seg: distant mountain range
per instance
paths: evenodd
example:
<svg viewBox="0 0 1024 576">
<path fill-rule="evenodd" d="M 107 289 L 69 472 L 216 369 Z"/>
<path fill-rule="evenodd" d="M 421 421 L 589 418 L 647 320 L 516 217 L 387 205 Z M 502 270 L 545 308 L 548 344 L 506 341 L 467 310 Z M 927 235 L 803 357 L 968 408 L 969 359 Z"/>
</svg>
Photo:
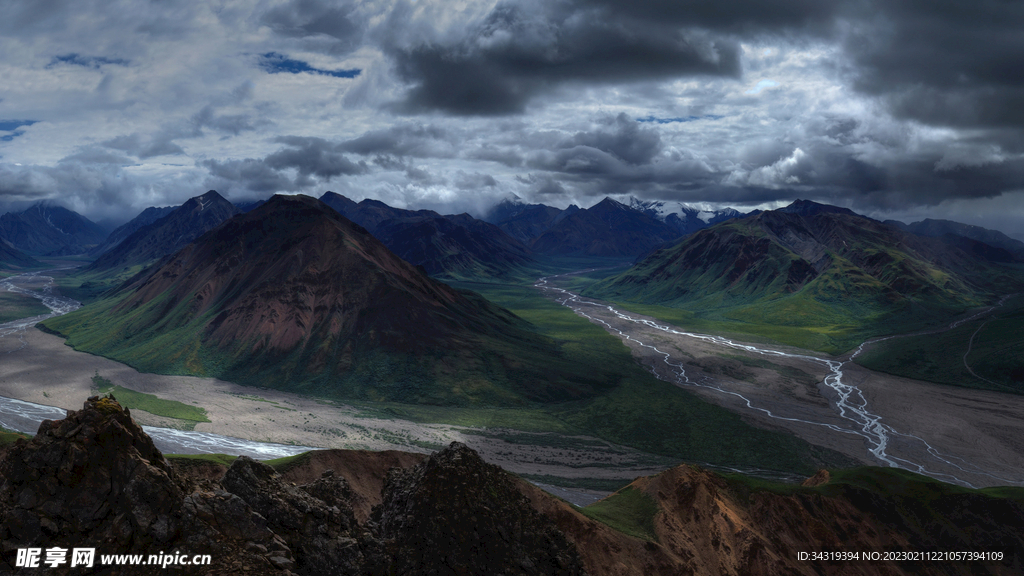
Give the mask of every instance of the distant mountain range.
<svg viewBox="0 0 1024 576">
<path fill-rule="evenodd" d="M 0 216 L 0 239 L 5 241 L 22 252 L 35 256 L 61 256 L 82 254 L 105 240 L 108 234 L 103 228 L 77 213 L 50 202 L 43 202 L 17 213 L 7 213 Z"/>
<path fill-rule="evenodd" d="M 113 249 L 119 245 L 132 234 L 141 228 L 156 221 L 174 211 L 177 207 L 171 206 L 166 207 L 151 207 L 147 208 L 137 216 L 128 222 L 114 229 L 101 244 L 90 250 L 89 254 L 94 257 L 99 256 Z"/>
<path fill-rule="evenodd" d="M 532 241 L 531 248 L 539 253 L 566 256 L 589 256 L 627 258 L 632 259 L 658 246 L 679 238 L 677 229 L 651 216 L 608 198 L 606 198 L 593 207 L 572 212 Z"/>
<path fill-rule="evenodd" d="M 494 224 L 538 253 L 560 256 L 591 256 L 626 259 L 632 259 L 664 246 L 708 225 L 742 215 L 736 210 L 709 211 L 691 207 L 677 202 L 645 201 L 630 197 L 627 205 L 607 197 L 590 209 L 581 209 L 573 204 L 563 211 L 546 205 L 524 203 L 518 196 L 510 195 L 489 210 L 484 219 Z"/>
<path fill-rule="evenodd" d="M 578 206 L 572 205 L 564 210 L 549 206 L 538 204 L 524 204 L 519 197 L 513 194 L 496 205 L 485 215 L 484 220 L 496 225 L 510 235 L 526 245 L 568 216 L 580 210 Z"/>
<path fill-rule="evenodd" d="M 669 306 L 682 306 L 733 320 L 775 326 L 815 326 L 840 333 L 861 328 L 871 331 L 895 331 L 902 322 L 944 315 L 992 302 L 996 295 L 1014 292 L 1024 287 L 1019 272 L 998 265 L 1015 259 L 1005 250 L 960 237 L 958 241 L 920 236 L 841 208 L 800 200 L 784 208 L 724 222 L 693 234 L 669 248 L 657 251 L 628 271 L 591 286 L 585 293 L 591 296 Z"/>
<path fill-rule="evenodd" d="M 276 196 L 261 207 L 229 219 L 146 272 L 116 294 L 46 324 L 48 328 L 66 335 L 71 346 L 112 357 L 144 370 L 212 375 L 239 382 L 270 386 L 323 395 L 440 404 L 485 402 L 494 405 L 575 399 L 593 393 L 603 382 L 583 368 L 566 365 L 554 343 L 534 333 L 528 323 L 472 293 L 460 292 L 434 280 L 396 256 L 368 232 L 318 200 L 304 196 Z M 218 199 L 209 193 L 200 198 L 207 207 Z"/>
<path fill-rule="evenodd" d="M 720 210 L 712 210 L 697 208 L 679 202 L 657 201 L 645 201 L 630 196 L 628 205 L 632 208 L 654 217 L 676 229 L 680 236 L 684 236 L 731 218 L 739 217 L 745 214 L 731 208 Z"/>
<path fill-rule="evenodd" d="M 940 220 L 927 219 L 907 225 L 899 221 L 889 220 L 884 222 L 918 235 L 933 237 L 941 237 L 947 235 L 955 235 L 982 242 L 991 246 L 1004 249 L 1020 256 L 1024 256 L 1024 242 L 1010 237 L 1001 232 L 987 229 L 980 227 L 947 220 Z"/>
<path fill-rule="evenodd" d="M 123 227 L 135 227 L 136 229 L 86 267 L 86 271 L 120 270 L 150 263 L 162 257 L 176 252 L 206 232 L 216 227 L 241 211 L 213 190 L 201 196 L 192 198 L 180 206 L 165 213 L 166 209 L 151 209 L 148 215 L 146 211 Z M 142 223 L 155 216 L 159 216 L 148 223 Z"/>
<path fill-rule="evenodd" d="M 394 208 L 375 200 L 364 200 L 358 203 L 332 192 L 328 192 L 319 198 L 342 215 L 365 228 L 398 256 L 415 265 L 420 266 L 430 275 L 452 279 L 507 278 L 532 260 L 530 249 L 495 226 L 465 214 L 444 216 L 429 210 L 414 211 Z"/>
</svg>

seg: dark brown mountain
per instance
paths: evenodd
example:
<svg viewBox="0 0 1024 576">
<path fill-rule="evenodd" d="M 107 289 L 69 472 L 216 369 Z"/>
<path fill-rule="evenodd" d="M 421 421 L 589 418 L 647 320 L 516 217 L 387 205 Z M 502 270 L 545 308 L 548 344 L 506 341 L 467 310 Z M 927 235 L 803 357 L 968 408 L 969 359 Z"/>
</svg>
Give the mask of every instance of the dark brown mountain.
<svg viewBox="0 0 1024 576">
<path fill-rule="evenodd" d="M 77 213 L 48 201 L 39 203 L 19 213 L 7 213 L 0 217 L 0 240 L 5 240 L 19 250 L 31 255 L 58 256 L 82 254 L 105 240 L 107 233 L 103 228 Z"/>
<path fill-rule="evenodd" d="M 128 222 L 114 229 L 109 235 L 104 242 L 89 251 L 90 256 L 96 257 L 110 250 L 118 245 L 139 229 L 156 221 L 174 211 L 176 207 L 171 206 L 169 207 L 151 207 L 147 208 L 137 216 Z"/>
<path fill-rule="evenodd" d="M 332 192 L 326 192 L 320 199 L 344 216 L 368 230 L 398 256 L 415 265 L 421 266 L 432 276 L 453 279 L 480 279 L 508 277 L 532 261 L 531 250 L 495 226 L 466 214 L 444 216 L 429 210 L 412 211 L 394 208 L 376 200 L 364 200 L 358 203 Z"/>
<path fill-rule="evenodd" d="M 235 381 L 285 388 L 324 395 L 440 404 L 463 403 L 518 404 L 531 401 L 551 401 L 582 397 L 609 383 L 562 359 L 553 342 L 532 332 L 531 325 L 473 293 L 457 291 L 429 277 L 395 255 L 368 232 L 316 199 L 304 196 L 276 196 L 259 208 L 231 219 L 150 270 L 117 295 L 55 320 L 46 326 L 68 336 L 70 345 L 120 359 L 145 370 L 214 375 Z"/>
<path fill-rule="evenodd" d="M 201 196 L 191 198 L 182 205 L 155 221 L 139 228 L 118 244 L 95 260 L 85 271 L 96 271 L 119 270 L 138 265 L 146 265 L 162 257 L 176 252 L 206 232 L 216 227 L 226 220 L 239 213 L 239 210 L 215 191 L 211 190 Z"/>
<path fill-rule="evenodd" d="M 0 238 L 0 269 L 10 270 L 15 269 L 43 267 L 42 263 L 14 247 Z"/>
<path fill-rule="evenodd" d="M 679 238 L 679 233 L 672 227 L 651 216 L 606 197 L 598 204 L 588 209 L 578 211 L 567 216 L 538 237 L 532 243 L 530 248 L 539 253 L 566 256 L 590 256 L 624 258 L 632 259 L 658 246 Z"/>
</svg>

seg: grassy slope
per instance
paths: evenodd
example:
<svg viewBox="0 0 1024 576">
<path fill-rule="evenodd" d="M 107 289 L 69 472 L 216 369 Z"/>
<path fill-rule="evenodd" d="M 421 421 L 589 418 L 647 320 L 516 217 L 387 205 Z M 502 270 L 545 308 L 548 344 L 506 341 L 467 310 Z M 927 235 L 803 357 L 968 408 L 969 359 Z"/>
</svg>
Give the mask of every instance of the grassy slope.
<svg viewBox="0 0 1024 576">
<path fill-rule="evenodd" d="M 520 407 L 484 407 L 485 402 L 458 406 L 434 406 L 393 401 L 362 403 L 368 412 L 423 421 L 573 434 L 591 434 L 613 442 L 660 455 L 689 461 L 740 465 L 810 474 L 820 462 L 840 462 L 838 455 L 817 449 L 790 435 L 753 428 L 735 415 L 655 378 L 633 361 L 628 349 L 617 339 L 569 310 L 543 297 L 532 285 L 536 273 L 554 273 L 578 266 L 608 267 L 616 261 L 596 259 L 563 259 L 540 264 L 536 270 L 527 270 L 514 284 L 456 283 L 457 287 L 471 288 L 537 326 L 542 336 L 554 339 L 561 348 L 566 365 L 590 375 L 599 374 L 608 384 L 603 392 L 588 400 L 524 405 Z M 97 342 L 110 342 L 109 327 L 102 321 L 118 300 L 94 302 L 91 315 L 73 314 L 46 322 L 48 328 L 64 333 L 75 332 L 68 344 L 112 357 L 143 371 L 204 375 L 216 374 L 217 354 L 199 346 L 195 331 L 186 323 L 152 338 L 127 341 L 127 334 L 160 328 L 145 320 L 144 310 L 136 310 L 127 317 L 126 329 L 109 349 L 96 350 Z M 414 367 L 381 360 L 380 370 L 390 370 L 402 383 L 415 376 Z M 175 326 L 176 309 L 163 316 L 160 324 Z M 324 397 L 324 389 L 313 387 L 296 391 Z"/>
<path fill-rule="evenodd" d="M 655 317 L 689 330 L 734 336 L 754 341 L 779 343 L 834 354 L 851 350 L 868 338 L 910 332 L 936 326 L 971 307 L 989 304 L 990 295 L 976 295 L 966 301 L 943 294 L 932 294 L 912 301 L 891 302 L 886 297 L 883 285 L 838 254 L 830 253 L 834 264 L 794 293 L 784 291 L 784 275 L 772 274 L 776 270 L 786 270 L 797 255 L 773 244 L 760 262 L 745 272 L 740 280 L 730 285 L 726 280 L 732 262 L 716 261 L 706 270 L 681 270 L 671 274 L 672 280 L 649 283 L 649 278 L 663 278 L 667 272 L 659 267 L 664 262 L 648 260 L 620 274 L 585 288 L 583 294 L 617 303 L 627 310 Z M 881 246 L 866 246 L 863 251 L 868 255 L 879 253 L 893 259 L 879 276 L 890 280 L 907 266 L 923 267 L 939 286 L 943 283 L 944 273 L 919 262 L 907 263 L 900 252 Z M 1004 266 L 993 269 L 993 277 L 1024 278 L 1024 269 Z M 736 228 L 738 234 L 756 238 L 764 232 L 740 222 L 720 226 Z M 958 284 L 962 296 L 970 291 Z M 699 287 L 696 293 L 690 292 L 692 286 Z"/>
<path fill-rule="evenodd" d="M 631 486 L 628 486 L 608 497 L 580 510 L 583 514 L 627 535 L 653 542 L 657 541 L 654 525 L 654 518 L 660 509 L 658 504 L 653 498 Z"/>
<path fill-rule="evenodd" d="M 84 272 L 80 269 L 70 270 L 62 274 L 55 274 L 55 281 L 62 295 L 79 301 L 84 305 L 94 302 L 100 298 L 103 293 L 118 286 L 141 271 L 145 266 L 139 265 L 118 271 L 96 271 Z"/>
<path fill-rule="evenodd" d="M 15 442 L 19 439 L 27 439 L 31 438 L 31 435 L 13 431 L 0 426 L 0 447 L 6 446 Z"/>
<path fill-rule="evenodd" d="M 0 292 L 0 323 L 16 320 L 23 318 L 47 314 L 51 311 L 43 305 L 40 300 L 26 295 L 9 292 Z"/>
<path fill-rule="evenodd" d="M 44 323 L 45 328 L 68 336 L 68 344 L 80 350 L 110 357 L 145 372 L 216 377 L 249 385 L 279 388 L 309 395 L 339 398 L 441 405 L 525 405 L 521 390 L 539 380 L 545 383 L 556 373 L 561 382 L 584 391 L 605 389 L 615 386 L 616 373 L 597 372 L 563 354 L 561 358 L 550 352 L 550 342 L 542 336 L 529 346 L 487 335 L 471 345 L 453 351 L 459 356 L 447 362 L 436 362 L 431 356 L 420 357 L 371 350 L 360 354 L 352 369 L 341 373 L 322 372 L 313 376 L 306 371 L 312 348 L 271 358 L 241 346 L 242 352 L 202 345 L 203 329 L 215 311 L 189 321 L 189 300 L 168 310 L 165 297 L 159 297 L 127 313 L 112 314 L 112 310 L 126 295 L 100 300 L 76 312 Z M 553 402 L 577 396 L 566 387 L 553 386 Z M 550 372 L 538 373 L 538 366 L 550 367 Z M 510 358 L 515 364 L 502 364 L 502 358 Z M 274 370 L 267 369 L 269 362 L 274 364 Z"/>
<path fill-rule="evenodd" d="M 152 394 L 142 393 L 114 384 L 109 380 L 97 374 L 92 377 L 93 390 L 100 394 L 112 394 L 124 408 L 141 410 L 157 416 L 175 419 L 179 421 L 175 428 L 186 430 L 193 430 L 196 424 L 202 422 L 209 422 L 205 409 L 176 401 L 162 399 Z"/>
<path fill-rule="evenodd" d="M 511 310 L 521 317 L 541 327 L 545 334 L 561 342 L 574 361 L 593 368 L 618 371 L 621 375 L 620 385 L 590 401 L 543 408 L 542 412 L 555 416 L 570 427 L 621 444 L 658 454 L 711 463 L 742 462 L 774 469 L 810 472 L 805 464 L 819 458 L 830 459 L 836 456 L 819 450 L 790 435 L 766 431 L 749 426 L 733 413 L 706 402 L 687 392 L 655 378 L 634 361 L 629 350 L 619 340 L 592 323 L 544 297 L 534 288 L 527 286 L 475 284 L 471 286 L 492 301 Z"/>
<path fill-rule="evenodd" d="M 1024 295 L 1017 295 L 991 314 L 941 333 L 897 338 L 872 346 L 856 359 L 857 363 L 871 369 L 915 379 L 972 388 L 1024 394 L 1024 299 Z M 969 373 L 964 365 L 964 354 L 977 377 Z"/>
</svg>

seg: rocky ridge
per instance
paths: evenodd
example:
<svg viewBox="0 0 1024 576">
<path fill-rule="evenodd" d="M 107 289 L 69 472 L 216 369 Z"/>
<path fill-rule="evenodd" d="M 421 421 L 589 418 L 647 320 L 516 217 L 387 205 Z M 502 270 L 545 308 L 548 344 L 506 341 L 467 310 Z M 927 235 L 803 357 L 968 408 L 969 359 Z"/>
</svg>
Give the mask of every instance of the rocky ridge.
<svg viewBox="0 0 1024 576">
<path fill-rule="evenodd" d="M 612 576 L 698 574 L 729 575 L 786 575 L 1019 574 L 1024 568 L 1024 498 L 1019 490 L 971 491 L 906 472 L 877 468 L 818 473 L 802 485 L 765 485 L 684 465 L 639 479 L 605 500 L 605 509 L 619 509 L 620 521 L 647 523 L 646 537 L 629 535 L 480 459 L 476 453 L 458 442 L 430 456 L 333 450 L 310 453 L 281 473 L 267 465 L 241 456 L 228 467 L 201 460 L 167 460 L 113 398 L 92 398 L 62 421 L 44 421 L 35 439 L 18 441 L 0 456 L 0 573 L 38 573 L 38 569 L 14 570 L 17 548 L 95 547 L 98 554 L 210 554 L 214 564 L 197 573 L 214 575 L 427 574 L 571 575 Z M 933 552 L 947 550 L 999 551 L 1002 561 L 840 561 L 800 560 L 800 551 Z M 167 574 L 161 567 L 136 565 L 129 567 L 97 566 L 92 572 L 47 568 L 47 574 Z"/>
<path fill-rule="evenodd" d="M 102 554 L 209 554 L 214 562 L 203 574 L 391 574 L 397 568 L 402 574 L 479 574 L 481 567 L 494 567 L 495 557 L 508 568 L 495 574 L 584 574 L 574 546 L 545 518 L 532 509 L 503 470 L 483 463 L 476 453 L 457 443 L 413 467 L 386 476 L 383 501 L 369 521 L 358 523 L 352 509 L 353 493 L 346 479 L 325 470 L 317 479 L 299 486 L 286 481 L 272 467 L 245 457 L 237 458 L 218 481 L 178 474 L 131 417 L 112 397 L 91 397 L 80 411 L 70 411 L 64 420 L 43 422 L 36 437 L 14 443 L 0 462 L 0 536 L 3 548 L 0 572 L 13 573 L 18 548 L 97 548 L 97 564 Z M 165 574 L 161 566 L 96 566 L 86 573 L 63 564 L 46 573 Z M 432 554 L 409 555 L 410 536 L 429 526 Z M 465 544 L 472 541 L 499 544 L 503 555 L 493 556 L 495 548 Z"/>
</svg>

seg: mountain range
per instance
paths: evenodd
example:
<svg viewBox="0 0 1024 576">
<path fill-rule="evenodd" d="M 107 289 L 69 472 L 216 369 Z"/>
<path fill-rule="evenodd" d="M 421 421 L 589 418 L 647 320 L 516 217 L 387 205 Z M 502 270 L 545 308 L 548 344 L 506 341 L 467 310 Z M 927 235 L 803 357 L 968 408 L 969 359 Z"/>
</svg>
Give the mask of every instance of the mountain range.
<svg viewBox="0 0 1024 576">
<path fill-rule="evenodd" d="M 517 196 L 511 195 L 490 209 L 484 218 L 527 245 L 536 253 L 557 256 L 574 256 L 633 259 L 670 244 L 684 236 L 715 223 L 739 216 L 741 212 L 731 209 L 713 211 L 698 209 L 677 202 L 643 201 L 631 196 L 627 205 L 607 197 L 587 210 L 572 205 L 564 210 L 538 204 L 526 204 Z"/>
<path fill-rule="evenodd" d="M 645 201 L 630 196 L 628 206 L 656 218 L 676 229 L 680 236 L 685 236 L 712 225 L 733 218 L 740 217 L 746 215 L 730 207 L 722 210 L 704 209 L 695 207 L 678 202 L 660 201 Z"/>
<path fill-rule="evenodd" d="M 833 330 L 839 339 L 853 331 L 862 340 L 863 331 L 890 333 L 909 321 L 944 318 L 968 308 L 993 303 L 997 296 L 1015 291 L 1024 286 L 1019 269 L 1000 265 L 1015 261 L 1007 251 L 960 237 L 958 242 L 916 235 L 841 208 L 799 200 L 784 208 L 730 220 L 700 231 L 663 250 L 659 250 L 624 273 L 592 285 L 584 293 L 591 296 L 690 309 L 736 321 L 773 326 L 817 327 L 825 333 Z M 824 347 L 838 345 L 836 340 Z"/>
<path fill-rule="evenodd" d="M 86 267 L 84 271 L 120 270 L 150 263 L 164 256 L 175 253 L 200 236 L 241 211 L 221 196 L 215 191 L 211 190 L 204 194 L 190 199 L 179 207 L 170 210 L 160 216 L 166 209 L 150 209 L 148 216 L 145 211 L 124 227 L 135 227 L 133 231 Z M 157 216 L 148 223 L 143 222 Z"/>
<path fill-rule="evenodd" d="M 606 197 L 593 207 L 573 212 L 559 221 L 532 241 L 531 248 L 539 253 L 561 256 L 589 256 L 632 259 L 656 247 L 679 238 L 679 233 L 671 226 L 651 216 Z"/>
<path fill-rule="evenodd" d="M 375 200 L 364 200 L 358 203 L 332 192 L 327 192 L 319 199 L 347 218 L 364 227 L 398 256 L 415 265 L 420 266 L 431 276 L 453 279 L 468 278 L 507 278 L 532 261 L 532 254 L 528 248 L 493 225 L 465 214 L 444 216 L 429 210 L 414 211 L 394 208 Z"/>
<path fill-rule="evenodd" d="M 947 220 L 926 219 L 906 225 L 900 221 L 886 220 L 885 224 L 890 224 L 912 233 L 923 236 L 938 237 L 949 235 L 959 236 L 982 242 L 991 246 L 1004 249 L 1019 256 L 1024 256 L 1024 242 L 1012 238 L 998 231 L 991 230 L 980 227 Z"/>
<path fill-rule="evenodd" d="M 132 234 L 141 228 L 156 221 L 174 211 L 177 207 L 169 206 L 167 207 L 151 207 L 147 208 L 137 216 L 128 222 L 114 229 L 101 244 L 89 251 L 89 255 L 95 258 L 113 249 L 119 245 Z"/>
<path fill-rule="evenodd" d="M 367 231 L 318 200 L 304 196 L 276 196 L 260 207 L 230 219 L 142 273 L 114 294 L 70 314 L 45 322 L 48 329 L 67 335 L 70 346 L 112 357 L 147 371 L 205 374 L 245 383 L 279 387 L 318 395 L 434 404 L 481 403 L 504 405 L 582 398 L 604 385 L 601 376 L 566 362 L 552 341 L 535 333 L 529 324 L 473 293 L 457 291 L 433 279 L 395 255 Z M 207 207 L 217 199 L 208 194 L 202 197 Z M 179 210 L 150 227 L 172 220 Z"/>
<path fill-rule="evenodd" d="M 510 235 L 526 245 L 566 217 L 580 210 L 578 206 L 572 204 L 564 210 L 540 204 L 526 204 L 517 196 L 512 194 L 491 208 L 485 216 L 484 220 L 496 225 Z"/>
<path fill-rule="evenodd" d="M 68 209 L 49 202 L 41 202 L 19 213 L 7 213 L 0 216 L 0 238 L 19 250 L 34 256 L 61 256 L 82 254 L 105 240 L 109 232 L 84 217 Z"/>
</svg>

